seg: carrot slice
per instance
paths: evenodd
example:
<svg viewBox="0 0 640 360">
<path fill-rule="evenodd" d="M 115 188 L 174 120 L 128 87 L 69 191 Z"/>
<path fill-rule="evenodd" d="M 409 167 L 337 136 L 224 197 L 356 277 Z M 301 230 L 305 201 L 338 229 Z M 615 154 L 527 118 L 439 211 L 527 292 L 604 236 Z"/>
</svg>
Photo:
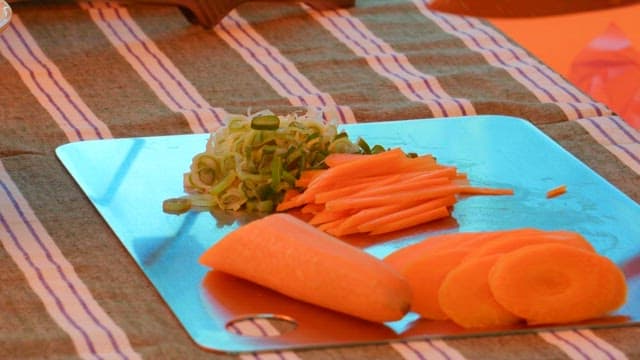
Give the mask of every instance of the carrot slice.
<svg viewBox="0 0 640 360">
<path fill-rule="evenodd" d="M 602 316 L 620 307 L 625 302 L 627 289 L 623 273 L 611 260 L 596 253 L 565 245 L 550 244 L 530 245 L 501 256 L 490 272 L 488 279 L 491 290 L 497 302 L 509 311 L 525 319 L 530 324 L 546 324 L 575 322 Z"/>
<path fill-rule="evenodd" d="M 453 249 L 458 248 L 470 241 L 474 241 L 489 233 L 471 232 L 461 232 L 459 233 L 450 233 L 433 236 L 428 237 L 414 244 L 402 248 L 393 252 L 384 258 L 384 261 L 403 273 L 409 265 L 430 253 L 446 249 Z"/>
<path fill-rule="evenodd" d="M 546 193 L 546 197 L 549 198 L 553 198 L 561 195 L 565 193 L 566 193 L 567 189 L 566 185 L 561 185 L 559 186 L 551 189 Z"/>
<path fill-rule="evenodd" d="M 576 247 L 584 250 L 594 252 L 593 246 L 583 237 L 579 233 L 568 231 L 546 231 L 530 229 L 522 229 L 524 230 L 508 231 L 503 233 L 485 242 L 480 246 L 469 254 L 465 261 L 482 258 L 489 255 L 502 254 L 513 251 L 528 245 L 534 245 L 548 243 L 554 243 L 563 244 Z"/>
<path fill-rule="evenodd" d="M 357 248 L 339 240 L 288 214 L 273 214 L 245 225 L 230 233 L 203 253 L 199 260 L 202 264 L 270 288 L 293 298 L 371 321 L 382 322 L 401 319 L 409 309 L 411 294 L 407 282 L 389 265 Z"/>
<path fill-rule="evenodd" d="M 438 300 L 443 312 L 449 316 L 454 322 L 466 328 L 479 327 L 489 327 L 513 325 L 521 321 L 519 317 L 508 311 L 495 300 L 488 283 L 488 275 L 500 255 L 493 255 L 464 262 L 454 268 L 447 274 L 438 291 Z"/>
<path fill-rule="evenodd" d="M 412 293 L 411 309 L 425 318 L 441 320 L 448 319 L 448 315 L 443 311 L 438 300 L 438 293 L 441 285 L 449 271 L 456 267 L 469 252 L 469 249 L 448 249 L 428 253 L 404 267 L 402 273 L 408 282 Z"/>
</svg>

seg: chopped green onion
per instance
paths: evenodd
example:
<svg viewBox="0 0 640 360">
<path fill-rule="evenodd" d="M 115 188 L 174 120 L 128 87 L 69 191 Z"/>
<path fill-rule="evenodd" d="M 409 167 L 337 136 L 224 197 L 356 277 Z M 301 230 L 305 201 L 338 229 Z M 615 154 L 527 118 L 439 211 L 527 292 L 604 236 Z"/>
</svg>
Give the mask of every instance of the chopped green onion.
<svg viewBox="0 0 640 360">
<path fill-rule="evenodd" d="M 286 191 L 295 187 L 296 180 L 304 170 L 327 167 L 323 159 L 332 152 L 355 153 L 363 153 L 367 147 L 362 140 L 357 143 L 350 141 L 346 131 L 338 132 L 336 124 L 324 124 L 320 113 L 312 112 L 302 115 L 294 113 L 284 116 L 277 116 L 267 111 L 252 115 L 232 115 L 225 125 L 210 135 L 205 151 L 193 157 L 190 169 L 183 177 L 184 187 L 189 194 L 187 198 L 191 199 L 191 206 L 217 208 L 224 210 L 234 210 L 244 209 L 250 211 L 271 212 L 283 198 Z M 382 147 L 374 147 L 371 151 L 385 151 Z"/>
<path fill-rule="evenodd" d="M 278 130 L 280 123 L 280 119 L 275 115 L 263 115 L 254 117 L 251 121 L 251 128 L 257 130 Z"/>
<path fill-rule="evenodd" d="M 180 198 L 173 198 L 167 199 L 163 201 L 163 211 L 166 213 L 179 215 L 188 211 L 191 209 L 191 199 L 182 197 Z"/>
<path fill-rule="evenodd" d="M 360 137 L 358 140 L 358 145 L 362 150 L 364 154 L 371 154 L 371 149 L 369 145 L 364 139 Z"/>
<path fill-rule="evenodd" d="M 371 149 L 371 153 L 374 154 L 376 154 L 381 153 L 386 151 L 386 149 L 382 146 L 378 144 L 377 144 Z"/>
</svg>

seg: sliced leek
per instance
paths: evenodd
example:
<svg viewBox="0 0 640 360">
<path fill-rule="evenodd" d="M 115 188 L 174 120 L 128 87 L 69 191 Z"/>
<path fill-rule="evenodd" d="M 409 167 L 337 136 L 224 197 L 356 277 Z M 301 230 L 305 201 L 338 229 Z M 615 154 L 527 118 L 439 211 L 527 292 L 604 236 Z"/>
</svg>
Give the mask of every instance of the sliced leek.
<svg viewBox="0 0 640 360">
<path fill-rule="evenodd" d="M 352 142 L 345 132 L 338 132 L 337 127 L 334 123 L 324 123 L 319 112 L 309 112 L 303 115 L 293 113 L 285 116 L 278 116 L 268 111 L 245 115 L 232 115 L 226 121 L 226 125 L 210 135 L 204 152 L 197 154 L 193 157 L 189 172 L 184 174 L 184 187 L 190 201 L 189 207 L 194 206 L 236 211 L 245 210 L 252 212 L 272 212 L 283 197 L 286 191 L 295 187 L 295 181 L 305 169 L 325 168 L 323 161 L 328 154 L 336 152 L 349 153 L 367 153 L 371 151 L 365 143 Z"/>
</svg>

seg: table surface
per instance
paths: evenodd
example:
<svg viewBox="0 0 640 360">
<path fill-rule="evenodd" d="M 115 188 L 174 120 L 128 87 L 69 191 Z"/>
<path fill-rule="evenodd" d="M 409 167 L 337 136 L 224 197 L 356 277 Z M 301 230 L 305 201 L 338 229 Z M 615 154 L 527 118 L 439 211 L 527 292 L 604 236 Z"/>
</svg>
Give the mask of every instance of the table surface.
<svg viewBox="0 0 640 360">
<path fill-rule="evenodd" d="M 0 36 L 0 258 L 0 358 L 97 358 L 201 359 L 238 357 L 201 350 L 195 345 L 132 258 L 54 154 L 57 147 L 74 141 L 212 132 L 227 114 L 268 109 L 280 114 L 311 107 L 323 108 L 343 123 L 369 122 L 487 114 L 508 115 L 528 120 L 636 202 L 640 201 L 640 135 L 602 104 L 593 101 L 486 22 L 478 19 L 431 13 L 421 0 L 362 0 L 349 10 L 319 12 L 300 4 L 245 3 L 210 31 L 190 24 L 176 7 L 62 2 L 12 3 L 13 19 Z M 602 329 L 549 331 L 527 334 L 441 340 L 414 340 L 386 344 L 241 355 L 245 358 L 364 358 L 433 359 L 493 358 L 498 359 L 575 359 L 640 357 L 639 326 Z M 252 325 L 262 331 L 279 331 L 259 321 Z M 463 147 L 465 139 L 451 139 L 451 143 Z"/>
</svg>

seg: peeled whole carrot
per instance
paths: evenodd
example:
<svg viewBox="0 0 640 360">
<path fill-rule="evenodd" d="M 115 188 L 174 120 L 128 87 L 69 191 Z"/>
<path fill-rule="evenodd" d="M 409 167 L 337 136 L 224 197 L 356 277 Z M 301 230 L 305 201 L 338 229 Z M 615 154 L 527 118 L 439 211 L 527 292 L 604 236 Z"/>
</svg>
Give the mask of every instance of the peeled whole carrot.
<svg viewBox="0 0 640 360">
<path fill-rule="evenodd" d="M 495 300 L 488 283 L 488 276 L 490 272 L 500 255 L 494 255 L 463 262 L 454 268 L 447 274 L 438 291 L 438 301 L 444 313 L 456 323 L 466 328 L 481 327 L 496 327 L 512 325 L 523 320 L 507 310 Z"/>
<path fill-rule="evenodd" d="M 359 249 L 341 241 L 288 214 L 273 214 L 252 222 L 233 231 L 203 253 L 199 260 L 202 264 L 253 282 L 294 298 L 350 315 L 375 322 L 395 321 L 402 318 L 410 308 L 411 292 L 406 280 L 390 266 Z"/>
<path fill-rule="evenodd" d="M 627 289 L 624 274 L 609 258 L 564 244 L 545 244 L 525 246 L 518 250 L 502 255 L 489 273 L 488 281 L 491 290 L 497 302 L 510 312 L 525 319 L 530 324 L 551 324 L 575 322 L 602 316 L 620 307 L 625 302 Z"/>
</svg>

